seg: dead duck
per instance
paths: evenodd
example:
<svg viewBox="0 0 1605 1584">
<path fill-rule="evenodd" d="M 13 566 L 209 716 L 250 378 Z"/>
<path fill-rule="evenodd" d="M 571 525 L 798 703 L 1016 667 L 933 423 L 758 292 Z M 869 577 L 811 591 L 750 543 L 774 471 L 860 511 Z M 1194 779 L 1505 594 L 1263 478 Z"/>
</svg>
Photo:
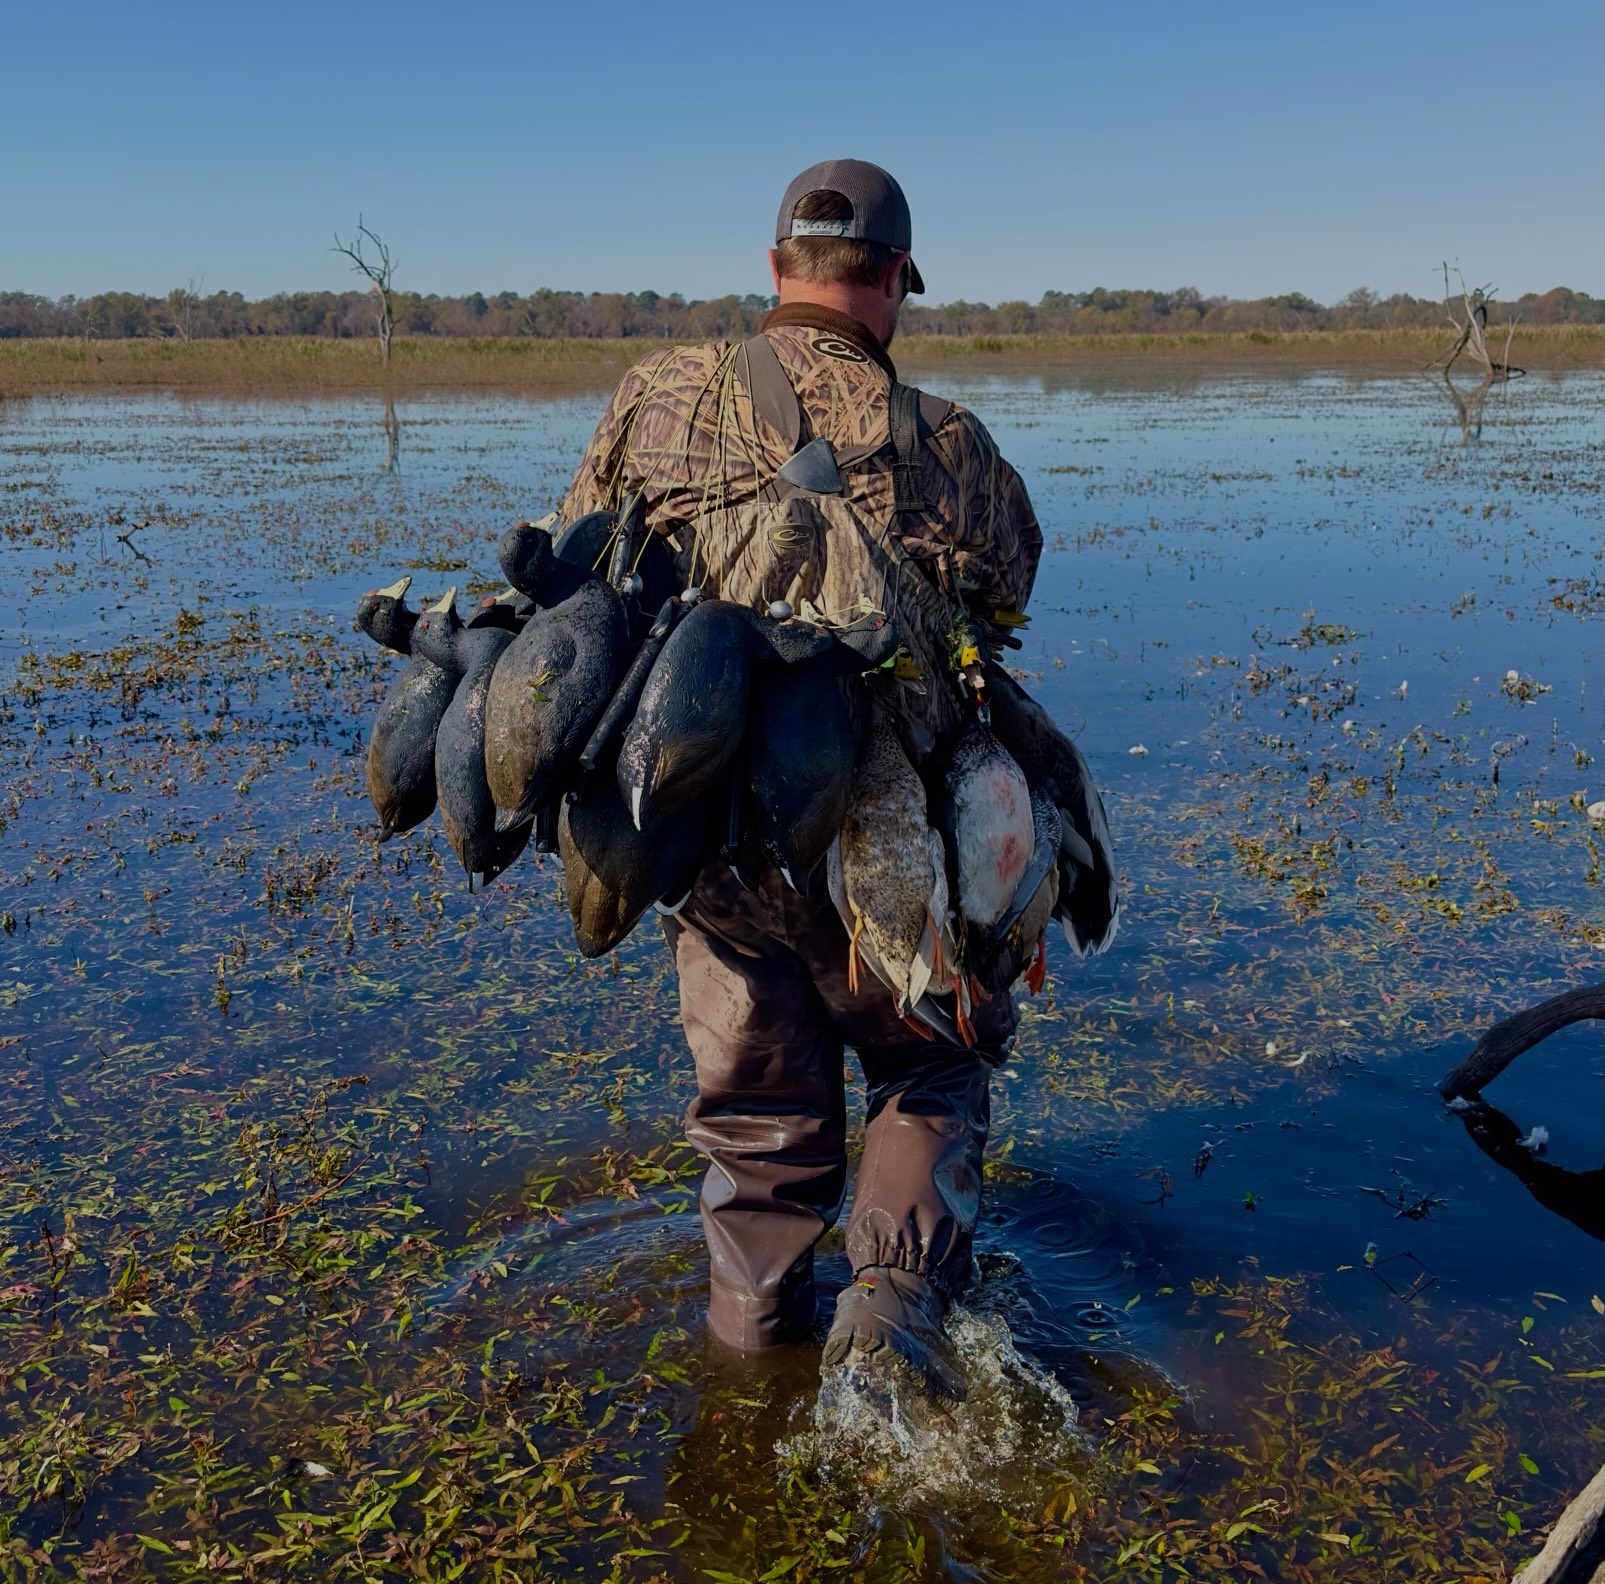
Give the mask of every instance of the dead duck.
<svg viewBox="0 0 1605 1584">
<path fill-rule="evenodd" d="M 595 958 L 619 945 L 654 904 L 663 904 L 672 912 L 689 893 L 712 839 L 707 809 L 698 804 L 674 814 L 656 814 L 638 832 L 621 797 L 610 761 L 586 780 L 578 795 L 562 800 L 558 830 L 558 849 L 563 863 L 568 904 L 577 942 L 584 957 Z"/>
<path fill-rule="evenodd" d="M 991 928 L 983 945 L 985 976 L 994 980 L 999 961 L 1025 965 L 1022 978 L 1033 995 L 1040 993 L 1045 983 L 1047 962 L 1046 926 L 1056 911 L 1059 893 L 1059 855 L 1062 826 L 1061 814 L 1047 792 L 1034 788 L 1030 792 L 1033 832 L 1033 856 L 1021 877 L 1009 907 Z"/>
<path fill-rule="evenodd" d="M 1034 846 L 1032 804 L 1025 774 L 994 733 L 983 711 L 974 711 L 965 723 L 943 778 L 948 805 L 946 822 L 951 832 L 955 902 L 967 928 L 989 933 L 1008 909 L 1032 858 Z"/>
<path fill-rule="evenodd" d="M 1028 783 L 1051 796 L 1061 815 L 1058 896 L 1053 916 L 1061 921 L 1067 943 L 1078 957 L 1098 954 L 1114 940 L 1119 926 L 1122 903 L 1106 812 L 1090 771 L 1077 746 L 1060 730 L 1046 711 L 1000 666 L 991 666 L 987 678 L 993 729 L 1024 770 Z"/>
<path fill-rule="evenodd" d="M 848 675 L 877 663 L 895 648 L 895 633 L 883 619 L 839 631 L 792 618 L 791 607 L 779 602 L 764 613 L 720 599 L 697 600 L 667 638 L 643 688 L 636 714 L 625 732 L 617 762 L 619 786 L 639 827 L 654 808 L 671 813 L 706 795 L 727 772 L 743 740 L 755 668 L 819 663 L 835 675 Z"/>
<path fill-rule="evenodd" d="M 618 595 L 588 570 L 556 557 L 550 536 L 537 526 L 521 525 L 505 533 L 498 547 L 498 558 L 512 585 L 536 604 L 526 624 L 497 659 L 488 683 L 485 707 L 485 774 L 503 829 L 522 823 L 562 792 L 623 670 L 628 638 L 627 618 Z"/>
<path fill-rule="evenodd" d="M 913 1013 L 933 981 L 944 982 L 949 909 L 946 862 L 941 836 L 929 825 L 926 788 L 904 752 L 889 714 L 877 703 L 874 707 L 850 788 L 848 808 L 838 837 L 827 854 L 827 880 L 833 903 L 849 932 L 848 973 L 850 987 L 857 989 L 861 964 L 887 985 L 901 1014 Z"/>
<path fill-rule="evenodd" d="M 451 603 L 444 601 L 419 617 L 412 634 L 414 649 L 459 679 L 436 733 L 435 762 L 437 794 L 448 841 L 473 884 L 477 875 L 487 884 L 511 865 L 530 838 L 531 821 L 501 833 L 496 829 L 496 811 L 485 776 L 485 702 L 494 665 L 515 637 L 501 628 L 465 628 Z"/>
<path fill-rule="evenodd" d="M 365 767 L 368 794 L 380 821 L 381 842 L 423 823 L 436 807 L 435 744 L 438 727 L 456 689 L 457 678 L 420 654 L 412 657 L 386 691 L 371 732 Z M 395 584 L 364 596 L 356 616 L 359 627 L 383 647 L 408 655 L 419 613 L 407 610 L 403 600 L 412 579 L 404 577 Z"/>
<path fill-rule="evenodd" d="M 482 599 L 467 624 L 471 628 L 496 627 L 515 633 L 520 631 L 536 608 L 534 601 L 510 586 L 499 594 Z"/>
</svg>

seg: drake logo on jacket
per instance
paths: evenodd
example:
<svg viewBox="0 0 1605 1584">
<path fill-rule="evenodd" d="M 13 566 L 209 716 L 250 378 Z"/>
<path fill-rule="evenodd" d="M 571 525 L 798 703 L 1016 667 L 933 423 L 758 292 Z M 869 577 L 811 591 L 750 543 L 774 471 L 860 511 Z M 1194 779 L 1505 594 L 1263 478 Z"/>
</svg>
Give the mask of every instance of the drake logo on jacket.
<svg viewBox="0 0 1605 1584">
<path fill-rule="evenodd" d="M 868 362 L 866 354 L 850 342 L 838 336 L 823 335 L 814 339 L 811 344 L 816 352 L 838 359 L 860 363 Z"/>
</svg>

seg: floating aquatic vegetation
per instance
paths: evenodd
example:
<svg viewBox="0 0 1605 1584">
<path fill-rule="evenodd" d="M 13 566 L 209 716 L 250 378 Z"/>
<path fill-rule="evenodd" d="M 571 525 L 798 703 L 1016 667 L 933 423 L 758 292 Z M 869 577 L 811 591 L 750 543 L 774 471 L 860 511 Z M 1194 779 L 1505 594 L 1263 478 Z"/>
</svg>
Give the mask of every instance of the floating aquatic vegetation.
<svg viewBox="0 0 1605 1584">
<path fill-rule="evenodd" d="M 1075 967 L 1058 951 L 995 1091 L 983 1250 L 1018 1262 L 970 1303 L 961 1333 L 981 1386 L 967 1411 L 989 1467 L 884 1474 L 867 1502 L 807 1460 L 818 1378 L 810 1359 L 777 1384 L 729 1383 L 698 1339 L 706 1273 L 694 1209 L 700 1166 L 679 1140 L 691 1083 L 666 958 L 645 933 L 594 964 L 573 954 L 554 863 L 468 898 L 430 828 L 379 846 L 363 801 L 361 748 L 393 666 L 345 628 L 356 593 L 413 559 L 489 585 L 496 534 L 558 499 L 597 403 L 410 399 L 403 451 L 388 474 L 377 403 L 53 402 L 7 408 L 0 538 L 25 600 L 0 637 L 0 1064 L 0 1577 L 553 1577 L 1174 1578 L 1259 1570 L 1283 1578 L 1435 1577 L 1451 1534 L 1461 1577 L 1504 1577 L 1595 1461 L 1604 1375 L 1587 1243 L 1478 1153 L 1430 1091 L 1457 1051 L 1502 1012 L 1599 973 L 1591 657 L 1571 618 L 1596 612 L 1596 374 L 1526 382 L 1473 455 L 1410 381 L 1351 376 L 1169 383 L 1148 375 L 1012 378 L 954 391 L 986 415 L 1063 547 L 1045 555 L 1023 668 L 1099 770 L 1132 903 L 1118 952 Z M 1599 1054 L 1579 1040 L 1510 1073 L 1558 1159 L 1588 1165 Z M 821 1266 L 846 1276 L 834 1236 Z"/>
</svg>

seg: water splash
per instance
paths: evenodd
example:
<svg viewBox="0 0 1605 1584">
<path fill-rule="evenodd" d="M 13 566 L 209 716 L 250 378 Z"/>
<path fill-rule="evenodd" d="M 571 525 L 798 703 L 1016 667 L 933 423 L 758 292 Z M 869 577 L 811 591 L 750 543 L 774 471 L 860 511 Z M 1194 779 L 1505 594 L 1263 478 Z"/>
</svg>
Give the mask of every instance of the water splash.
<svg viewBox="0 0 1605 1584">
<path fill-rule="evenodd" d="M 852 1365 L 824 1371 L 818 1395 L 794 1432 L 776 1450 L 810 1476 L 878 1509 L 945 1515 L 983 1505 L 1023 1513 L 1039 1509 L 1046 1495 L 1089 1464 L 1091 1442 L 1079 1428 L 1076 1402 L 1059 1382 L 1018 1353 L 1003 1315 L 990 1306 L 954 1306 L 946 1327 L 969 1394 L 961 1404 L 926 1397 L 899 1369 L 869 1370 Z"/>
</svg>

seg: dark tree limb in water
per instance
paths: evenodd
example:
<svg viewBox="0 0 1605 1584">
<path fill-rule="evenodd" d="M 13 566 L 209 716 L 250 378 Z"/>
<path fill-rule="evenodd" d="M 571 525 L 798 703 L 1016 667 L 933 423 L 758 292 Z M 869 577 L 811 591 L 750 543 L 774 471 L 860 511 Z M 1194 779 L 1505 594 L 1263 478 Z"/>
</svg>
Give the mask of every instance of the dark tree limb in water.
<svg viewBox="0 0 1605 1584">
<path fill-rule="evenodd" d="M 1605 982 L 1566 992 L 1501 1021 L 1489 1029 L 1466 1059 L 1438 1083 L 1438 1089 L 1447 1099 L 1477 1094 L 1517 1057 L 1560 1029 L 1580 1020 L 1605 1018 Z"/>
<path fill-rule="evenodd" d="M 1490 286 L 1468 289 L 1460 269 L 1456 268 L 1454 273 L 1459 283 L 1461 305 L 1458 312 L 1453 302 L 1449 281 L 1450 267 L 1444 263 L 1444 304 L 1446 313 L 1457 334 L 1457 340 L 1443 362 L 1445 377 L 1463 352 L 1480 364 L 1488 383 L 1521 375 L 1526 371 L 1509 365 L 1510 348 L 1517 320 L 1509 318 L 1502 362 L 1493 360 L 1486 344 L 1488 305 L 1496 288 Z"/>
</svg>

